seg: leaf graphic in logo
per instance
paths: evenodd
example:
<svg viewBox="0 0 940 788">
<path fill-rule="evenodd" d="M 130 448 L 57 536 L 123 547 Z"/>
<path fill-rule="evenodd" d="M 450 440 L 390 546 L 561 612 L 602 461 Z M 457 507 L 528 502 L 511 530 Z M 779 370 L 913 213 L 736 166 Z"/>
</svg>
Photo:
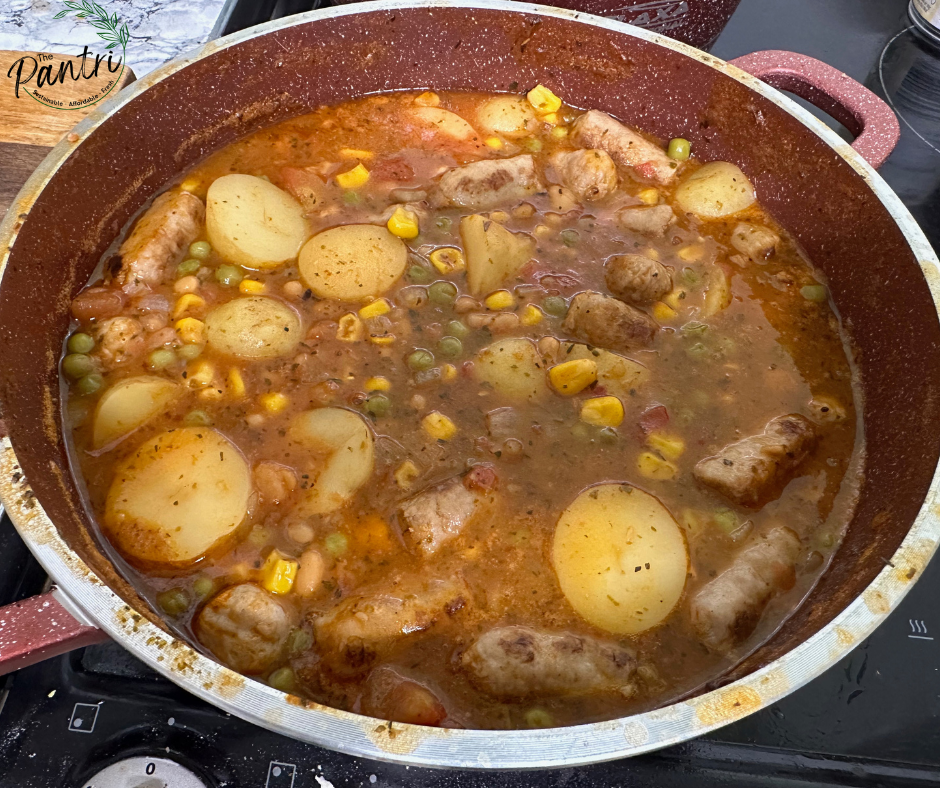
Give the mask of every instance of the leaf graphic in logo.
<svg viewBox="0 0 940 788">
<path fill-rule="evenodd" d="M 90 25 L 96 29 L 99 38 L 112 45 L 119 45 L 125 48 L 129 40 L 129 32 L 126 24 L 122 24 L 116 13 L 109 14 L 102 6 L 89 0 L 82 0 L 78 3 L 73 0 L 65 0 L 64 4 L 66 8 L 55 15 L 55 19 L 64 18 L 74 11 L 77 19 L 87 20 Z"/>
</svg>

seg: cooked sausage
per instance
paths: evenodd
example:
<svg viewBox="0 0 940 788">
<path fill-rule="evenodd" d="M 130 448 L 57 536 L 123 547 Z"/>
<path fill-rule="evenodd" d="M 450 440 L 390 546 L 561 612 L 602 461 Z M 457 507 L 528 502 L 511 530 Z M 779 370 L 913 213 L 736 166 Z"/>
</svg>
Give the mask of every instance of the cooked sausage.
<svg viewBox="0 0 940 788">
<path fill-rule="evenodd" d="M 622 210 L 617 214 L 617 220 L 624 229 L 651 237 L 660 237 L 664 236 L 669 226 L 677 221 L 675 214 L 669 205 L 629 207 Z"/>
<path fill-rule="evenodd" d="M 416 551 L 425 556 L 433 555 L 444 544 L 457 536 L 474 515 L 483 497 L 479 491 L 470 489 L 458 478 L 424 491 L 401 504 L 398 515 L 404 538 Z"/>
<path fill-rule="evenodd" d="M 733 229 L 731 237 L 731 245 L 737 250 L 756 262 L 762 262 L 774 254 L 780 241 L 780 237 L 775 232 L 763 226 L 740 222 Z"/>
<path fill-rule="evenodd" d="M 701 588 L 692 598 L 690 605 L 691 621 L 698 636 L 708 648 L 717 651 L 727 651 L 747 638 L 755 629 L 770 599 L 776 594 L 790 589 L 795 581 L 795 563 L 800 551 L 800 541 L 796 534 L 788 528 L 779 526 L 758 537 L 753 545 L 744 549 L 733 561 L 729 568 Z"/>
<path fill-rule="evenodd" d="M 254 584 L 246 583 L 224 589 L 202 608 L 194 623 L 196 636 L 213 654 L 232 669 L 242 673 L 261 673 L 275 663 L 281 654 L 294 623 L 293 614 L 273 596 Z"/>
<path fill-rule="evenodd" d="M 666 185 L 675 179 L 677 163 L 668 157 L 661 147 L 649 141 L 632 129 L 624 125 L 605 113 L 597 110 L 590 110 L 580 117 L 574 124 L 572 137 L 575 143 L 584 147 L 604 150 L 619 166 L 632 168 L 640 178 Z"/>
<path fill-rule="evenodd" d="M 372 671 L 367 680 L 362 702 L 362 709 L 364 713 L 377 718 L 411 724 L 437 726 L 447 717 L 447 711 L 435 694 L 424 685 L 401 676 L 398 672 L 387 666 L 381 666 Z"/>
<path fill-rule="evenodd" d="M 601 150 L 578 150 L 569 152 L 557 152 L 551 157 L 550 162 L 564 185 L 572 191 L 582 200 L 600 200 L 615 190 L 618 184 L 616 165 L 607 153 Z"/>
<path fill-rule="evenodd" d="M 582 695 L 620 691 L 629 696 L 633 691 L 632 681 L 636 667 L 635 655 L 628 649 L 587 636 L 545 632 L 522 626 L 506 626 L 490 630 L 477 639 L 462 655 L 461 664 L 470 674 L 475 685 L 492 696 L 503 699 L 522 698 L 535 695 Z"/>
<path fill-rule="evenodd" d="M 563 325 L 564 330 L 590 345 L 619 352 L 624 352 L 647 345 L 652 341 L 659 328 L 655 321 L 643 312 L 615 298 L 593 291 L 586 291 L 576 295 L 572 300 Z"/>
<path fill-rule="evenodd" d="M 98 344 L 95 353 L 105 367 L 110 368 L 117 366 L 131 360 L 144 351 L 146 347 L 144 330 L 141 324 L 137 319 L 130 317 L 115 317 L 104 321 L 98 326 L 95 332 Z"/>
<path fill-rule="evenodd" d="M 484 210 L 522 199 L 535 193 L 543 188 L 535 169 L 533 157 L 529 155 L 520 155 L 513 158 L 473 162 L 450 170 L 443 175 L 438 183 L 439 197 L 444 203 L 476 210 Z"/>
<path fill-rule="evenodd" d="M 672 290 L 673 285 L 672 278 L 667 268 L 657 261 L 643 255 L 627 254 L 612 256 L 605 266 L 605 282 L 612 294 L 625 301 L 638 304 L 650 303 L 661 299 Z"/>
<path fill-rule="evenodd" d="M 694 476 L 701 483 L 711 487 L 742 506 L 756 507 L 765 501 L 791 478 L 798 467 L 815 447 L 818 436 L 813 424 L 800 414 L 789 414 L 771 419 L 761 433 L 727 445 L 716 454 L 700 461 L 694 468 Z"/>
<path fill-rule="evenodd" d="M 188 247 L 198 237 L 205 218 L 205 208 L 201 200 L 188 192 L 176 191 L 160 195 L 137 222 L 132 232 L 119 248 L 121 264 L 119 269 L 114 275 L 114 281 L 127 292 L 135 292 L 162 282 L 170 267 L 179 263 Z"/>
<path fill-rule="evenodd" d="M 353 675 L 369 668 L 377 658 L 401 639 L 430 628 L 462 608 L 468 598 L 465 585 L 458 579 L 423 581 L 417 576 L 393 581 L 384 589 L 350 596 L 315 622 L 316 640 L 323 658 L 336 673 Z"/>
</svg>

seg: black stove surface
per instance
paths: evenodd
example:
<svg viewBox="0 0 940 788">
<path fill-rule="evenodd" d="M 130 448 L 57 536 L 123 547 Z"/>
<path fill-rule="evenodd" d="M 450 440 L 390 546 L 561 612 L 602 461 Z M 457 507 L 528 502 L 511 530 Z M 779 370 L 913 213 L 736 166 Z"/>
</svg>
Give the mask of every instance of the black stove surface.
<svg viewBox="0 0 940 788">
<path fill-rule="evenodd" d="M 20 671 L 0 682 L 0 788 L 199 788 L 337 788 L 398 786 L 487 788 L 613 786 L 684 786 L 736 788 L 940 785 L 940 613 L 934 601 L 940 596 L 940 563 L 933 562 L 894 615 L 845 659 L 807 686 L 774 705 L 703 738 L 649 755 L 597 766 L 539 772 L 491 773 L 405 768 L 349 757 L 293 740 L 243 722 L 185 693 L 112 643 L 95 646 Z M 888 97 L 902 118 L 902 144 L 881 171 L 921 223 L 936 248 L 940 242 L 940 51 L 931 51 L 909 29 L 904 0 L 744 0 L 713 51 L 725 60 L 759 49 L 790 49 L 823 59 Z M 44 576 L 5 517 L 0 523 L 0 604 L 38 592 Z M 224 32 L 312 7 L 310 0 L 238 1 Z M 94 776 L 110 766 L 106 777 Z"/>
</svg>

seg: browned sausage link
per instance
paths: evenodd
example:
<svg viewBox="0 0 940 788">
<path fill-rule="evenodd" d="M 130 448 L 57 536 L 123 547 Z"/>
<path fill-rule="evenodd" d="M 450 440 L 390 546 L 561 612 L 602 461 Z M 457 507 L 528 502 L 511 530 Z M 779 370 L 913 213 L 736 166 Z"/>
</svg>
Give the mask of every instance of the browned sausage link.
<svg viewBox="0 0 940 788">
<path fill-rule="evenodd" d="M 521 155 L 508 159 L 479 161 L 449 170 L 442 176 L 438 185 L 437 202 L 478 210 L 482 210 L 525 198 L 543 188 L 535 169 L 533 158 L 529 155 Z"/>
<path fill-rule="evenodd" d="M 612 294 L 625 301 L 637 304 L 647 304 L 661 299 L 672 290 L 673 284 L 669 270 L 659 262 L 643 255 L 627 254 L 612 256 L 605 267 L 605 283 Z"/>
<path fill-rule="evenodd" d="M 662 184 L 668 184 L 675 179 L 677 163 L 667 156 L 662 148 L 646 139 L 632 129 L 624 125 L 605 113 L 597 110 L 589 110 L 574 123 L 573 138 L 576 144 L 586 147 L 604 150 L 619 166 L 632 168 L 640 177 Z"/>
<path fill-rule="evenodd" d="M 800 540 L 793 531 L 784 527 L 776 527 L 738 555 L 728 569 L 700 589 L 693 597 L 690 604 L 690 617 L 697 635 L 708 648 L 717 651 L 726 651 L 741 643 L 754 631 L 768 603 L 773 596 L 792 587 L 795 580 L 795 563 L 800 550 Z"/>
<path fill-rule="evenodd" d="M 482 497 L 466 480 L 452 479 L 446 483 L 424 491 L 404 502 L 399 509 L 398 516 L 404 538 L 409 545 L 423 555 L 432 555 L 445 543 L 457 536 L 474 515 Z"/>
<path fill-rule="evenodd" d="M 619 352 L 625 352 L 651 343 L 659 328 L 655 321 L 643 312 L 615 298 L 593 291 L 586 291 L 576 295 L 572 300 L 563 325 L 564 330 L 580 340 L 594 346 Z"/>
<path fill-rule="evenodd" d="M 818 439 L 815 426 L 800 414 L 788 414 L 770 420 L 761 433 L 728 445 L 715 454 L 700 461 L 694 468 L 694 476 L 700 483 L 710 486 L 740 505 L 756 508 L 781 490 L 783 485 L 793 476 L 798 467 L 815 447 Z"/>
<path fill-rule="evenodd" d="M 668 228 L 677 221 L 675 214 L 669 205 L 629 207 L 622 210 L 617 214 L 617 221 L 623 229 L 652 237 L 660 237 L 664 236 Z"/>
<path fill-rule="evenodd" d="M 632 681 L 636 667 L 635 655 L 625 648 L 589 637 L 563 633 L 544 632 L 521 626 L 507 626 L 490 630 L 476 640 L 463 654 L 461 662 L 475 684 L 482 690 L 495 697 L 506 699 L 519 698 L 535 695 L 582 695 L 609 692 L 620 692 L 628 696 L 633 690 Z"/>
<path fill-rule="evenodd" d="M 610 156 L 602 150 L 578 150 L 569 152 L 558 152 L 552 155 L 550 161 L 564 185 L 572 191 L 582 200 L 600 200 L 616 190 L 618 183 L 616 167 Z"/>
</svg>

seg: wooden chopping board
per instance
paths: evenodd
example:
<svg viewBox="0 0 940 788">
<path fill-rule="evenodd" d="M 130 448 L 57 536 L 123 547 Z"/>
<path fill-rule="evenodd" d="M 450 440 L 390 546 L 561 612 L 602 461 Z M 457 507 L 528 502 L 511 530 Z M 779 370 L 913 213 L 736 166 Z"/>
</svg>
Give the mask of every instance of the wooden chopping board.
<svg viewBox="0 0 940 788">
<path fill-rule="evenodd" d="M 53 65 L 57 74 L 62 63 L 72 62 L 71 74 L 80 74 L 83 63 L 81 58 L 63 55 L 44 53 L 0 50 L 0 158 L 0 217 L 4 214 L 19 190 L 51 148 L 97 105 L 91 105 L 69 108 L 70 102 L 78 102 L 106 89 L 110 81 L 117 80 L 109 95 L 113 94 L 134 80 L 136 75 L 126 66 L 120 76 L 108 73 L 106 67 L 99 68 L 99 74 L 89 79 L 72 79 L 67 75 L 65 80 L 45 89 L 42 93 L 63 105 L 64 109 L 53 108 L 28 95 L 26 91 L 35 89 L 35 78 L 20 88 L 19 97 L 16 96 L 16 63 L 22 58 L 32 58 L 24 63 L 23 76 L 30 72 L 34 60 L 38 68 L 45 64 Z M 90 68 L 86 63 L 86 74 Z"/>
</svg>

